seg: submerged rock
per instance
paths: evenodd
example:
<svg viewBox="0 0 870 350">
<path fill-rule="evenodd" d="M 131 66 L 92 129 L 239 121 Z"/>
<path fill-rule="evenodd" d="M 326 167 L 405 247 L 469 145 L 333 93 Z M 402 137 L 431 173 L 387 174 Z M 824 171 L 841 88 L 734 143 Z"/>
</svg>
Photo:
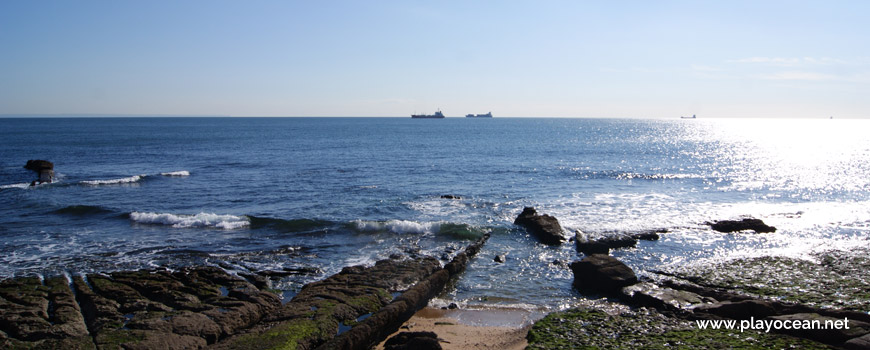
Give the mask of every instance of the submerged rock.
<svg viewBox="0 0 870 350">
<path fill-rule="evenodd" d="M 577 230 L 575 236 L 576 247 L 578 252 L 586 254 L 609 254 L 611 249 L 635 247 L 639 240 L 657 240 L 660 238 L 659 233 L 665 233 L 669 230 L 663 229 L 631 233 L 621 232 L 609 232 L 603 233 L 596 237 Z"/>
<path fill-rule="evenodd" d="M 753 218 L 745 218 L 741 220 L 724 220 L 713 223 L 708 223 L 712 229 L 720 232 L 729 233 L 747 230 L 751 230 L 757 233 L 771 233 L 776 231 L 776 228 L 765 224 L 762 220 Z"/>
<path fill-rule="evenodd" d="M 572 262 L 570 267 L 574 275 L 574 287 L 582 291 L 591 291 L 609 293 L 615 293 L 624 287 L 637 283 L 637 278 L 633 271 L 626 265 L 615 258 L 608 255 L 600 254 L 592 254 L 579 261 Z"/>
<path fill-rule="evenodd" d="M 441 195 L 441 197 L 439 198 L 446 199 L 457 200 L 462 199 L 461 196 L 456 195 L 452 195 L 448 194 L 449 195 Z"/>
<path fill-rule="evenodd" d="M 525 227 L 531 233 L 539 239 L 542 243 L 550 245 L 558 245 L 562 243 L 566 240 L 562 233 L 562 228 L 557 219 L 549 215 L 538 215 L 536 211 L 533 207 L 525 207 L 522 212 L 515 220 L 514 224 Z"/>
<path fill-rule="evenodd" d="M 498 263 L 504 263 L 506 260 L 506 255 L 504 254 L 499 255 L 495 256 L 494 261 Z"/>
</svg>

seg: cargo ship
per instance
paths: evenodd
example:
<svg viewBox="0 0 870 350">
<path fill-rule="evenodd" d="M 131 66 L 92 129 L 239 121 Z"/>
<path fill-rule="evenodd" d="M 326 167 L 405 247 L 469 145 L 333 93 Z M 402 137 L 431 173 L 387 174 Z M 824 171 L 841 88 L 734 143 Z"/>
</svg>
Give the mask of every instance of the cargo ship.
<svg viewBox="0 0 870 350">
<path fill-rule="evenodd" d="M 466 118 L 491 118 L 493 117 L 491 112 L 489 112 L 485 114 L 468 114 L 467 113 Z"/>
<path fill-rule="evenodd" d="M 411 116 L 412 118 L 431 119 L 445 118 L 441 111 L 439 110 L 434 113 L 435 114 L 430 115 L 420 114 L 412 114 Z"/>
</svg>

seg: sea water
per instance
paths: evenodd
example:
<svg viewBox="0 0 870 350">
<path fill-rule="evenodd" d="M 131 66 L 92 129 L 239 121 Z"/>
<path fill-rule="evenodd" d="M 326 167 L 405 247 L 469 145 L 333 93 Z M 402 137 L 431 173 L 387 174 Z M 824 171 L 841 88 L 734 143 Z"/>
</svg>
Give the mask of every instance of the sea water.
<svg viewBox="0 0 870 350">
<path fill-rule="evenodd" d="M 343 266 L 372 263 L 396 253 L 408 256 L 424 254 L 446 259 L 486 232 L 492 236 L 467 270 L 435 303 L 514 306 L 549 309 L 566 307 L 584 298 L 571 288 L 572 274 L 563 264 L 580 258 L 572 242 L 556 247 L 542 245 L 512 222 L 525 205 L 558 218 L 567 234 L 606 235 L 667 228 L 659 241 L 641 241 L 637 247 L 611 253 L 639 272 L 758 255 L 780 255 L 811 259 L 814 252 L 870 247 L 870 139 L 866 134 L 870 122 L 863 120 L 720 119 L 716 120 L 574 119 L 518 118 L 417 120 L 408 118 L 0 118 L 0 276 L 75 274 L 142 268 L 211 264 L 236 272 L 294 270 L 298 272 L 275 281 L 275 287 L 291 294 L 305 284 L 338 272 Z M 775 234 L 722 234 L 711 231 L 706 221 L 754 216 L 779 229 Z M 35 173 L 22 168 L 29 158 L 54 161 L 57 182 L 30 187 Z M 507 261 L 498 264 L 493 258 L 504 253 Z"/>
</svg>

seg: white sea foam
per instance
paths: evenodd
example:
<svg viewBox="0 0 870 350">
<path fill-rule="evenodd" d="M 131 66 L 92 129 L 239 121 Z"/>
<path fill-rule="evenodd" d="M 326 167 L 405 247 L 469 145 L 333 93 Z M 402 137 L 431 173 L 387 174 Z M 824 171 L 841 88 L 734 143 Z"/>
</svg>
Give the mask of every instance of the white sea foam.
<svg viewBox="0 0 870 350">
<path fill-rule="evenodd" d="M 81 181 L 82 184 L 95 185 L 118 184 L 130 183 L 134 183 L 140 180 L 147 175 L 136 175 L 129 177 L 116 179 L 100 180 L 89 180 Z"/>
<path fill-rule="evenodd" d="M 189 171 L 185 170 L 181 170 L 183 171 L 165 172 L 161 173 L 162 176 L 177 177 L 181 177 L 188 176 L 190 175 Z"/>
<path fill-rule="evenodd" d="M 0 189 L 4 189 L 15 188 L 25 189 L 31 185 L 27 183 L 20 183 L 18 184 L 0 185 Z"/>
<path fill-rule="evenodd" d="M 434 222 L 422 223 L 413 221 L 401 220 L 390 220 L 385 222 L 369 221 L 356 220 L 354 223 L 357 229 L 361 231 L 386 231 L 403 234 L 408 233 L 415 233 L 419 234 L 426 233 L 434 233 L 439 231 L 441 226 L 441 222 Z"/>
<path fill-rule="evenodd" d="M 168 225 L 179 228 L 196 227 L 212 227 L 226 229 L 234 229 L 249 226 L 251 221 L 245 216 L 221 215 L 213 213 L 200 213 L 195 215 L 191 215 L 164 213 L 140 212 L 131 212 L 130 219 L 139 223 Z"/>
</svg>

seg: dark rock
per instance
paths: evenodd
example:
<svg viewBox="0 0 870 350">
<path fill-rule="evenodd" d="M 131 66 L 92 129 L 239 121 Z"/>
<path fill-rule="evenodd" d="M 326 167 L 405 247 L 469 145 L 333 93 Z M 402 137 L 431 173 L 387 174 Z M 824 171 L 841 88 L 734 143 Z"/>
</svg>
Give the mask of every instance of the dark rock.
<svg viewBox="0 0 870 350">
<path fill-rule="evenodd" d="M 865 350 L 870 349 L 870 334 L 866 334 L 866 335 L 859 337 L 851 339 L 845 342 L 843 346 L 845 349 L 854 350 Z"/>
<path fill-rule="evenodd" d="M 566 240 L 562 233 L 562 228 L 557 219 L 548 215 L 538 215 L 536 211 L 533 207 L 525 207 L 522 212 L 515 220 L 514 224 L 525 227 L 528 231 L 539 239 L 542 243 L 550 245 L 558 245 L 562 243 Z"/>
<path fill-rule="evenodd" d="M 304 275 L 317 274 L 322 273 L 320 269 L 312 267 L 284 267 L 281 271 L 269 270 L 262 271 L 256 272 L 260 275 L 266 276 L 272 278 L 279 278 L 294 275 Z"/>
<path fill-rule="evenodd" d="M 262 290 L 271 289 L 271 284 L 270 279 L 256 274 L 242 273 L 238 273 L 239 276 L 242 277 L 250 283 Z"/>
<path fill-rule="evenodd" d="M 54 165 L 52 162 L 44 160 L 28 160 L 24 168 L 35 171 L 35 172 L 39 172 L 43 170 L 54 170 Z"/>
<path fill-rule="evenodd" d="M 499 255 L 495 256 L 494 261 L 498 263 L 504 263 L 506 260 L 506 255 L 504 254 Z"/>
<path fill-rule="evenodd" d="M 634 233 L 627 233 L 613 232 L 603 233 L 601 237 L 593 237 L 578 230 L 575 235 L 576 248 L 578 252 L 586 254 L 609 254 L 611 249 L 636 247 L 638 240 L 659 240 L 659 233 L 664 233 L 668 230 L 662 229 L 660 230 L 653 230 Z"/>
<path fill-rule="evenodd" d="M 458 309 L 458 305 L 455 303 L 450 303 L 447 307 L 447 309 Z"/>
<path fill-rule="evenodd" d="M 629 237 L 607 237 L 596 240 L 592 240 L 582 237 L 578 234 L 575 238 L 576 246 L 577 251 L 588 255 L 595 254 L 609 254 L 610 249 L 634 247 L 637 245 L 637 240 Z"/>
<path fill-rule="evenodd" d="M 399 253 L 392 253 L 394 254 L 390 254 L 389 257 L 390 259 L 399 260 L 403 258 L 403 255 Z"/>
<path fill-rule="evenodd" d="M 387 340 L 384 345 L 384 350 L 438 350 L 442 349 L 439 342 L 436 334 L 432 332 L 402 332 Z"/>
<path fill-rule="evenodd" d="M 618 260 L 610 256 L 601 254 L 592 254 L 579 261 L 573 262 L 570 266 L 574 275 L 574 287 L 582 291 L 586 290 L 609 293 L 614 293 L 619 291 L 623 287 L 637 283 L 637 278 L 633 271 L 626 265 Z"/>
<path fill-rule="evenodd" d="M 667 233 L 670 231 L 667 229 L 657 229 L 655 230 L 651 230 L 639 232 L 631 234 L 631 236 L 639 240 L 658 240 L 661 233 Z"/>
<path fill-rule="evenodd" d="M 460 196 L 456 195 L 443 195 L 439 198 L 446 199 L 457 200 L 462 199 Z"/>
<path fill-rule="evenodd" d="M 752 230 L 758 233 L 768 233 L 775 232 L 776 228 L 765 224 L 761 219 L 745 218 L 741 220 L 728 220 L 718 221 L 714 223 L 708 223 L 712 229 L 720 232 L 729 233 L 747 230 Z"/>
<path fill-rule="evenodd" d="M 551 264 L 557 266 L 563 266 L 566 264 L 562 261 L 557 259 L 553 261 L 552 260 Z"/>
<path fill-rule="evenodd" d="M 28 160 L 24 168 L 35 171 L 39 174 L 39 178 L 30 185 L 35 185 L 39 183 L 49 183 L 53 182 L 54 178 L 54 164 L 48 161 L 44 160 Z"/>
</svg>

